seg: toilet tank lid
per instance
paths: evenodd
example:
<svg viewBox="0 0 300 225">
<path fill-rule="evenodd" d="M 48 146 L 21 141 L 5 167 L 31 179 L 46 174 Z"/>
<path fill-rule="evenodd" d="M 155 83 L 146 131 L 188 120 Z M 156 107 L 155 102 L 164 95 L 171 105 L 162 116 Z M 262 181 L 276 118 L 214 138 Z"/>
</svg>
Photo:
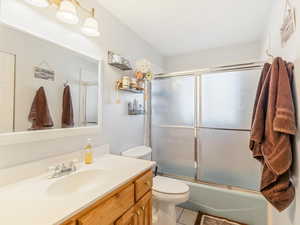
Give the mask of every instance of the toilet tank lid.
<svg viewBox="0 0 300 225">
<path fill-rule="evenodd" d="M 149 155 L 152 151 L 153 150 L 149 147 L 145 146 L 137 146 L 139 147 L 135 147 L 130 149 L 123 152 L 122 153 L 123 156 L 134 158 L 139 158 Z"/>
</svg>

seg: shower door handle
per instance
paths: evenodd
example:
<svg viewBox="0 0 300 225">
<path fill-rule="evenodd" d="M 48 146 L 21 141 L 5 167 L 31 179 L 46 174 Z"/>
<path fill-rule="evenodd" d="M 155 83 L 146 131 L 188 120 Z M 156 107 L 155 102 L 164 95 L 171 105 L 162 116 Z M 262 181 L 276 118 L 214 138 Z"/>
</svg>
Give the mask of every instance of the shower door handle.
<svg viewBox="0 0 300 225">
<path fill-rule="evenodd" d="M 197 131 L 195 131 L 194 146 L 194 165 L 195 171 L 194 178 L 197 179 L 198 179 L 198 142 Z"/>
</svg>

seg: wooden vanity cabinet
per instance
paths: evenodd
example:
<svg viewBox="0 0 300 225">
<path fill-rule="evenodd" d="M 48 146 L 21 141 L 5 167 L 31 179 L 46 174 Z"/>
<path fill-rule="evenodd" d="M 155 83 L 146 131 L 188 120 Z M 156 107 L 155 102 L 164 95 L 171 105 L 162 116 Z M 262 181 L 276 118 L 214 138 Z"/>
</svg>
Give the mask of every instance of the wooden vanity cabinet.
<svg viewBox="0 0 300 225">
<path fill-rule="evenodd" d="M 133 179 L 129 182 L 101 199 L 89 207 L 83 210 L 61 225 L 152 225 L 152 190 L 151 192 L 153 175 L 151 170 L 148 171 Z"/>
</svg>

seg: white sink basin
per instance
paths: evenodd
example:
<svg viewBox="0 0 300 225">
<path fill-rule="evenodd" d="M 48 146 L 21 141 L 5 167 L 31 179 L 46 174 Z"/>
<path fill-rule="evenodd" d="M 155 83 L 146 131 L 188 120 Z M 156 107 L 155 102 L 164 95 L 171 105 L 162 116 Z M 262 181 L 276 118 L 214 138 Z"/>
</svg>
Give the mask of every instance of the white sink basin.
<svg viewBox="0 0 300 225">
<path fill-rule="evenodd" d="M 78 172 L 61 178 L 49 186 L 47 193 L 52 196 L 70 195 L 71 194 L 78 193 L 82 193 L 94 190 L 101 186 L 101 183 L 105 182 L 104 181 L 104 176 L 108 177 L 107 176 L 107 172 L 109 171 L 97 170 L 85 170 L 87 171 Z"/>
</svg>

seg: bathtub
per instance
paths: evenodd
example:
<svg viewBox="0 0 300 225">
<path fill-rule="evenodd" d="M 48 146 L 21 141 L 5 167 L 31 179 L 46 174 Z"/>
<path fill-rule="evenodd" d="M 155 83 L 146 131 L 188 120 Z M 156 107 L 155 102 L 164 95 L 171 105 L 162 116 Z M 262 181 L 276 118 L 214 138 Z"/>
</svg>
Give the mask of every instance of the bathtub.
<svg viewBox="0 0 300 225">
<path fill-rule="evenodd" d="M 217 216 L 224 217 L 250 225 L 268 225 L 267 218 L 267 203 L 263 196 L 259 194 L 244 191 L 234 190 L 202 184 L 183 181 L 190 186 L 191 193 L 189 201 L 181 205 L 181 207 L 189 209 L 196 211 L 200 211 Z"/>
</svg>

